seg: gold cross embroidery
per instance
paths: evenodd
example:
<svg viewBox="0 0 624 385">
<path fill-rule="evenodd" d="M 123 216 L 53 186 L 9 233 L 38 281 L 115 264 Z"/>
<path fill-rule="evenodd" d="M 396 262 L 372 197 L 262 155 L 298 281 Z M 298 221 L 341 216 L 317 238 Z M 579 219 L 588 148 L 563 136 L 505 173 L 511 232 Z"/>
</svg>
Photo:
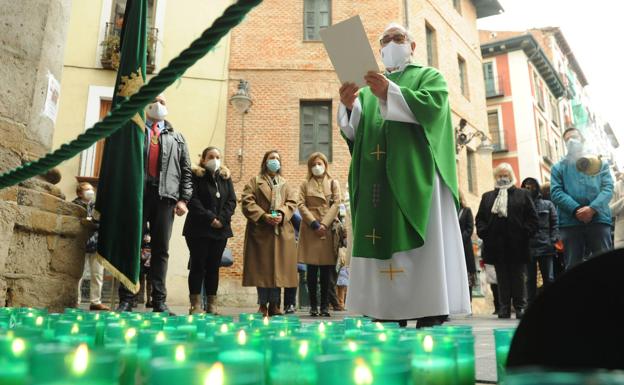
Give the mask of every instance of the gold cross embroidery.
<svg viewBox="0 0 624 385">
<path fill-rule="evenodd" d="M 380 145 L 378 144 L 376 148 L 376 151 L 370 153 L 371 155 L 375 155 L 378 161 L 380 160 L 380 156 L 386 154 L 386 152 L 380 150 Z"/>
<path fill-rule="evenodd" d="M 376 238 L 377 239 L 381 239 L 381 236 L 376 235 L 376 229 L 373 229 L 372 235 L 365 235 L 366 238 L 371 238 L 372 240 L 372 244 L 375 245 Z"/>
<path fill-rule="evenodd" d="M 389 269 L 387 270 L 380 270 L 380 273 L 384 273 L 389 274 L 390 281 L 391 280 L 393 280 L 394 274 L 398 273 L 402 273 L 406 272 L 402 269 L 398 269 L 396 270 L 392 268 L 392 264 L 390 262 L 389 267 Z"/>
</svg>

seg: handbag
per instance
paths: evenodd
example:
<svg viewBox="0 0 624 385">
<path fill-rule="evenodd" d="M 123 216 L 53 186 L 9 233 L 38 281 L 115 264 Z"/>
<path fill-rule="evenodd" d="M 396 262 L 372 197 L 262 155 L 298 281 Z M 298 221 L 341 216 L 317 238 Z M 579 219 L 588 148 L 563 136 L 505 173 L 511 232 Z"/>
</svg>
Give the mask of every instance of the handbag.
<svg viewBox="0 0 624 385">
<path fill-rule="evenodd" d="M 228 248 L 225 248 L 222 255 L 220 265 L 222 267 L 228 267 L 232 266 L 234 262 L 233 259 L 232 250 Z"/>
</svg>

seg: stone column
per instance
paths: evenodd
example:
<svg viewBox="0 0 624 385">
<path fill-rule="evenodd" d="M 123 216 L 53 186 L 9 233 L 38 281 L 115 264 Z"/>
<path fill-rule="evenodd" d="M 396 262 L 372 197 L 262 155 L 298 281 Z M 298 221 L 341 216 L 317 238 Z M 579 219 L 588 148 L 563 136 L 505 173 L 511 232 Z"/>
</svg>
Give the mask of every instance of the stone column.
<svg viewBox="0 0 624 385">
<path fill-rule="evenodd" d="M 52 178 L 48 175 L 34 178 L 19 185 L 0 190 L 0 306 L 43 306 L 58 310 L 76 303 L 78 280 L 82 273 L 87 232 L 79 220 L 85 210 L 66 201 L 62 193 L 51 182 L 58 182 L 59 174 Z M 63 66 L 63 58 L 72 0 L 0 0 L 0 100 L 0 171 L 6 171 L 29 160 L 38 158 L 51 150 L 54 122 L 42 113 L 46 98 L 49 73 L 60 82 Z"/>
</svg>

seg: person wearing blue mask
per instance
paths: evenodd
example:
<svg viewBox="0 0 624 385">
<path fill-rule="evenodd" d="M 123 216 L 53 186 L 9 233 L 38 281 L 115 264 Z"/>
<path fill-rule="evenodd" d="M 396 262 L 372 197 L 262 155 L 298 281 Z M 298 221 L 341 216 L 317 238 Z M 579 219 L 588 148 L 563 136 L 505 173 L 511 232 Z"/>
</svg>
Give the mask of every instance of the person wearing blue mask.
<svg viewBox="0 0 624 385">
<path fill-rule="evenodd" d="M 249 180 L 245 186 L 241 198 L 242 213 L 247 219 L 244 245 L 243 286 L 257 286 L 259 310 L 264 316 L 280 315 L 280 288 L 290 288 L 298 286 L 297 255 L 294 229 L 290 219 L 297 208 L 297 192 L 288 183 L 282 174 L 280 155 L 275 149 L 265 153 L 261 165 L 260 173 Z"/>
<path fill-rule="evenodd" d="M 607 163 L 603 162 L 598 173 L 591 175 L 582 172 L 577 169 L 577 161 L 585 155 L 584 139 L 579 130 L 573 127 L 565 130 L 563 137 L 566 144 L 567 152 L 566 156 L 551 168 L 551 199 L 558 211 L 560 233 L 564 246 L 564 251 L 566 262 L 566 270 L 582 262 L 587 251 L 593 256 L 612 248 L 611 229 L 612 220 L 609 206 L 613 193 L 613 180 Z"/>
</svg>

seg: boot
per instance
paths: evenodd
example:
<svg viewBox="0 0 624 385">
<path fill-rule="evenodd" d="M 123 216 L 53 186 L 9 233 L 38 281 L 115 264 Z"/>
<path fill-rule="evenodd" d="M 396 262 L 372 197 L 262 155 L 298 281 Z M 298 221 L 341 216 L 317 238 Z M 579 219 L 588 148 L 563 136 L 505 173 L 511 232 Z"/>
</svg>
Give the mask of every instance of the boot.
<svg viewBox="0 0 624 385">
<path fill-rule="evenodd" d="M 284 314 L 280 311 L 280 309 L 279 304 L 269 303 L 269 308 L 268 312 L 269 316 L 282 315 Z"/>
<path fill-rule="evenodd" d="M 269 315 L 269 311 L 266 304 L 263 304 L 259 306 L 258 313 L 260 313 L 264 316 L 262 317 L 268 317 Z"/>
<path fill-rule="evenodd" d="M 206 311 L 207 313 L 217 315 L 217 309 L 216 302 L 217 296 L 215 295 L 208 295 L 207 298 L 207 307 Z"/>
<path fill-rule="evenodd" d="M 202 312 L 201 303 L 201 296 L 198 294 L 192 294 L 188 297 L 190 297 L 190 306 L 189 313 L 190 315 L 203 313 Z"/>
</svg>

